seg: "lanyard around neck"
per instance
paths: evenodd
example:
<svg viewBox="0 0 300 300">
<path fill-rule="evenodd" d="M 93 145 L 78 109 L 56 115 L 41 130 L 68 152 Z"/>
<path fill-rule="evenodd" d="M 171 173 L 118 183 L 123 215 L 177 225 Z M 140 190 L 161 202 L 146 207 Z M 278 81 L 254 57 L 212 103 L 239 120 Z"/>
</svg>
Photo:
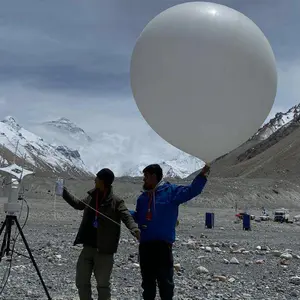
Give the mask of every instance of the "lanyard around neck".
<svg viewBox="0 0 300 300">
<path fill-rule="evenodd" d="M 99 214 L 99 192 L 100 191 L 96 190 L 96 208 L 95 217 L 97 218 Z M 102 203 L 106 196 L 107 192 L 105 190 L 101 199 L 101 203 Z"/>
<path fill-rule="evenodd" d="M 149 221 L 152 220 L 152 216 L 151 207 L 153 200 L 153 192 L 148 192 L 149 199 L 148 202 L 148 207 L 146 215 L 146 219 Z"/>
</svg>

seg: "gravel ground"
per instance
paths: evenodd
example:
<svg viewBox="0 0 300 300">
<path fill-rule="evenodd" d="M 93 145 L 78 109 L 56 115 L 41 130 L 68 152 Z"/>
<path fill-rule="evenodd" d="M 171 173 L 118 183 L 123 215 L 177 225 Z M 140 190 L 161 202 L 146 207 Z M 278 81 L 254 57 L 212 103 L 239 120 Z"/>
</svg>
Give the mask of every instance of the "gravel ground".
<svg viewBox="0 0 300 300">
<path fill-rule="evenodd" d="M 204 229 L 204 215 L 207 210 L 202 208 L 182 206 L 180 214 L 180 223 L 177 233 L 178 241 L 174 244 L 176 295 L 174 299 L 288 299 L 300 299 L 300 267 L 300 226 L 293 224 L 278 224 L 271 221 L 259 223 L 252 221 L 252 231 L 242 231 L 242 223 L 235 223 L 234 209 L 214 209 L 215 217 L 215 229 Z M 24 231 L 45 282 L 49 289 L 52 299 L 78 299 L 77 292 L 74 282 L 75 278 L 75 266 L 81 247 L 72 247 L 82 214 L 69 207 L 60 197 L 54 206 L 53 200 L 45 199 L 28 199 L 30 210 L 29 218 Z M 130 299 L 141 299 L 140 276 L 137 255 L 137 244 L 123 225 L 121 240 L 112 277 L 113 299 L 123 300 Z M 8 300 L 31 299 L 47 299 L 36 273 L 30 260 L 19 255 L 15 254 L 13 258 L 11 271 L 8 283 L 0 298 Z M 0 279 L 1 281 L 10 261 L 4 258 L 0 265 Z M 20 237 L 16 243 L 15 252 L 27 254 Z M 19 222 L 23 225 L 26 214 L 25 207 Z M 96 299 L 95 282 L 93 278 L 94 299 Z M 252 214 L 259 215 L 260 211 L 251 211 Z M 2 212 L 1 217 L 2 222 L 6 215 Z M 299 214 L 299 211 L 292 211 L 292 215 Z M 0 206 L 6 201 L 2 197 Z"/>
</svg>

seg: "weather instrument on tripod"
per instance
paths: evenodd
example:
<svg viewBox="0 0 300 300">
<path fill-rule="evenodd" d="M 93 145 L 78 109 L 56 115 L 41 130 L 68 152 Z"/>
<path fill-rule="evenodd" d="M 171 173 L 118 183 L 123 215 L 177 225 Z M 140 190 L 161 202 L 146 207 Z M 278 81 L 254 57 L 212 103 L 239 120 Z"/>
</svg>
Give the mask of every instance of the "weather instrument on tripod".
<svg viewBox="0 0 300 300">
<path fill-rule="evenodd" d="M 11 165 L 6 167 L 0 168 L 0 174 L 5 175 L 5 187 L 8 200 L 4 205 L 4 211 L 6 214 L 5 220 L 2 223 L 0 230 L 0 237 L 4 230 L 4 236 L 0 251 L 0 263 L 3 257 L 8 255 L 14 251 L 10 248 L 11 240 L 11 233 L 13 225 L 16 225 L 18 231 L 22 238 L 24 244 L 32 262 L 38 275 L 47 296 L 47 298 L 51 300 L 51 298 L 38 267 L 33 256 L 28 244 L 24 235 L 16 214 L 20 211 L 20 205 L 18 202 L 19 191 L 21 182 L 24 178 L 26 176 L 34 174 L 34 172 L 25 169 L 21 167 L 14 163 Z"/>
</svg>

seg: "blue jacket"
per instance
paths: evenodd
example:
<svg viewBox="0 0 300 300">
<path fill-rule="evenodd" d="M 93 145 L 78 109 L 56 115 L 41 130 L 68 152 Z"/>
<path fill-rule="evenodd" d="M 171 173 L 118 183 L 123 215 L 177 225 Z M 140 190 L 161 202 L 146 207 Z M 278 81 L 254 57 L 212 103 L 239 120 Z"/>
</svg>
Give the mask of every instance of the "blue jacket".
<svg viewBox="0 0 300 300">
<path fill-rule="evenodd" d="M 140 242 L 142 243 L 146 241 L 165 241 L 173 244 L 175 240 L 175 228 L 178 217 L 179 205 L 192 199 L 201 193 L 205 186 L 207 181 L 206 177 L 199 175 L 197 175 L 191 184 L 186 186 L 180 186 L 166 182 L 163 182 L 158 185 L 154 191 L 151 191 L 153 200 L 151 205 L 152 217 L 151 221 L 146 219 L 146 215 L 148 210 L 149 196 L 150 196 L 148 191 L 143 192 L 138 198 L 136 206 L 136 210 L 131 212 L 141 231 L 141 238 Z"/>
</svg>

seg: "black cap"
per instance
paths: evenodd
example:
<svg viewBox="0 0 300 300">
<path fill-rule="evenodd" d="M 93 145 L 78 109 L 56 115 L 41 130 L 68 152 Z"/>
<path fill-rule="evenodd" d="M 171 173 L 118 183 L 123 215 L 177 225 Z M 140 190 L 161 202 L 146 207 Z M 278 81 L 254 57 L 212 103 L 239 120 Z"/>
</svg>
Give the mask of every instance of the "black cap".
<svg viewBox="0 0 300 300">
<path fill-rule="evenodd" d="M 159 164 L 151 164 L 149 165 L 143 169 L 143 173 L 155 174 L 158 182 L 162 180 L 163 176 L 163 171 Z"/>
<path fill-rule="evenodd" d="M 113 185 L 112 184 L 113 182 L 115 177 L 113 172 L 109 169 L 107 168 L 105 168 L 101 170 L 95 175 L 101 180 L 103 180 L 104 184 L 107 186 Z"/>
</svg>

